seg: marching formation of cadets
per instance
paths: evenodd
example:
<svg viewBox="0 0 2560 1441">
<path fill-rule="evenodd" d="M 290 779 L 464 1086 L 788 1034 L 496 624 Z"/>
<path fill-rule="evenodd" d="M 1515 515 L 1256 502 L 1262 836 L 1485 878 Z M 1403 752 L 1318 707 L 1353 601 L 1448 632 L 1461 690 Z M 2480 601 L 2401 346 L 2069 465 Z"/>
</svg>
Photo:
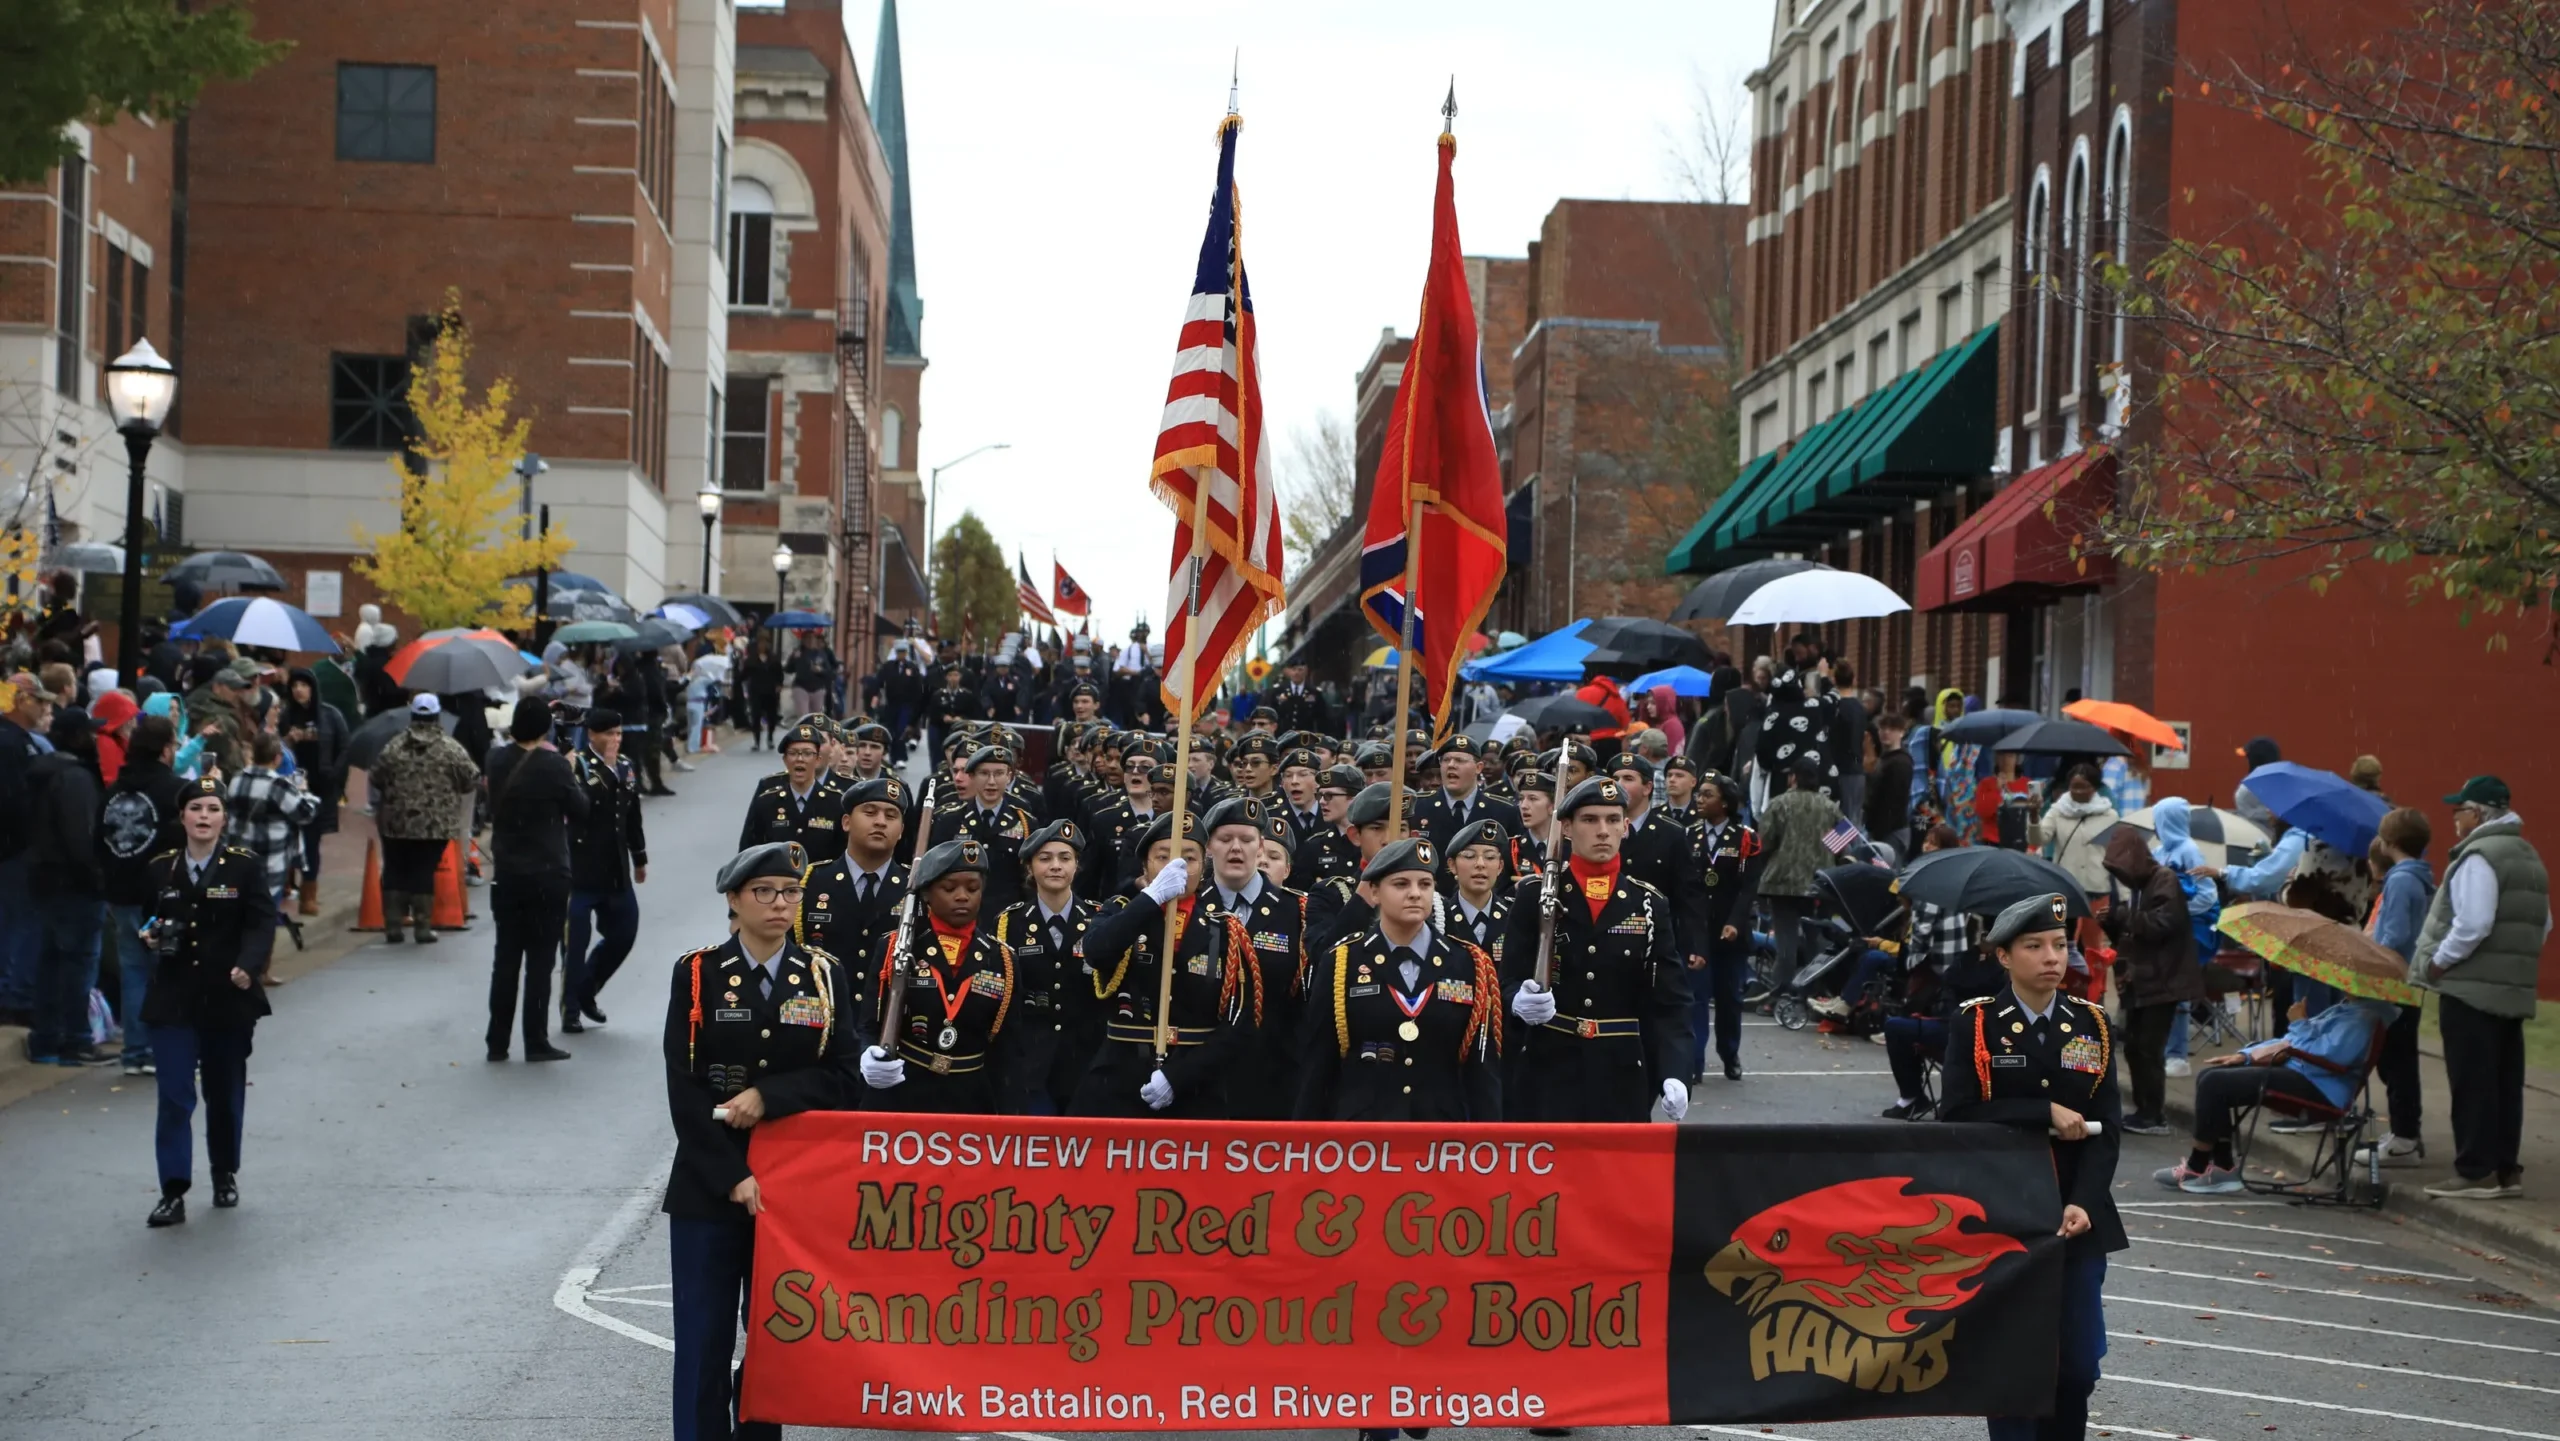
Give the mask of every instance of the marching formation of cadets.
<svg viewBox="0 0 2560 1441">
<path fill-rule="evenodd" d="M 1411 734 L 1402 826 L 1389 737 L 1358 743 L 1282 730 L 1267 710 L 1223 751 L 1195 739 L 1179 853 L 1173 828 L 1174 743 L 1083 717 L 1058 726 L 1059 757 L 1038 777 L 1023 771 L 1019 735 L 1001 724 L 953 729 L 924 795 L 891 769 L 891 732 L 876 723 L 805 717 L 782 736 L 783 766 L 749 800 L 736 855 L 720 876 L 735 932 L 675 964 L 664 1040 L 679 1153 L 666 1204 L 674 1229 L 678 1436 L 777 1435 L 731 1419 L 730 1361 L 761 1199 L 745 1161 L 751 1126 L 799 1110 L 1407 1122 L 1680 1120 L 1705 1047 L 1693 1030 L 1692 976 L 1708 991 L 1720 1040 L 1734 1024 L 1745 951 L 1727 928 L 1757 869 L 1758 844 L 1731 814 L 1732 783 L 1677 768 L 1665 798 L 1651 795 L 1649 766 L 1571 742 L 1560 752 Z"/>
</svg>

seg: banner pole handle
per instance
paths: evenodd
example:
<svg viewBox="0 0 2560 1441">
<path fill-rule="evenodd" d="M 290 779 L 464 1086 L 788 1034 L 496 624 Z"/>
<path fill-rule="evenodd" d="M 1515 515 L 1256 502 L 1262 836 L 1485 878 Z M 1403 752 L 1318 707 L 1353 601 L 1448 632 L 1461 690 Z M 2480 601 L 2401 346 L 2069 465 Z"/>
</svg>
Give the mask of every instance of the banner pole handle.
<svg viewBox="0 0 2560 1441">
<path fill-rule="evenodd" d="M 1191 571 L 1184 613 L 1184 637 L 1178 672 L 1183 686 L 1172 802 L 1171 860 L 1182 859 L 1181 845 L 1188 822 L 1188 761 L 1193 745 L 1194 715 L 1198 708 L 1197 654 L 1201 579 L 1207 556 L 1205 533 L 1195 512 L 1190 560 Z M 1182 917 L 1178 904 L 1165 908 L 1165 938 L 1159 957 L 1159 991 L 1155 1022 L 1155 1049 L 1159 1066 L 1169 1054 L 1173 1036 L 1170 1014 L 1174 968 Z"/>
<path fill-rule="evenodd" d="M 1404 593 L 1398 652 L 1398 676 L 1395 711 L 1392 719 L 1391 806 L 1389 811 L 1387 841 L 1391 844 L 1404 835 L 1409 726 L 1407 720 L 1413 674 L 1413 650 L 1420 560 L 1423 505 L 1417 500 L 1409 507 L 1406 541 L 1407 556 L 1403 584 Z"/>
</svg>

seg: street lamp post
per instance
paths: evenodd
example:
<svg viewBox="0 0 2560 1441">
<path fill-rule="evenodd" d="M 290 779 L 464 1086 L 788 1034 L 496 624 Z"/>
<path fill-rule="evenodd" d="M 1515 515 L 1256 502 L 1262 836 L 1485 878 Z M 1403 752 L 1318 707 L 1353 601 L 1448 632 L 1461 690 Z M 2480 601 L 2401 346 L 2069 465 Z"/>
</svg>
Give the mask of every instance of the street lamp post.
<svg viewBox="0 0 2560 1441">
<path fill-rule="evenodd" d="M 777 614 L 787 608 L 787 581 L 794 558 L 794 554 L 786 542 L 778 542 L 772 556 L 772 563 L 777 579 Z"/>
<path fill-rule="evenodd" d="M 703 526 L 703 554 L 701 580 L 701 590 L 704 595 L 712 594 L 712 552 L 714 527 L 723 507 L 723 495 L 716 481 L 707 480 L 696 497 Z"/>
<path fill-rule="evenodd" d="M 146 464 L 149 451 L 173 403 L 178 379 L 175 369 L 145 340 L 141 340 L 106 368 L 109 404 L 125 441 L 129 462 L 117 660 L 118 670 L 128 686 L 141 670 L 141 592 Z"/>
<path fill-rule="evenodd" d="M 936 535 L 935 526 L 938 503 L 939 475 L 987 451 L 1010 449 L 1009 443 L 998 442 L 980 446 L 952 460 L 931 468 L 929 473 L 928 504 L 924 542 L 924 576 L 926 583 L 928 613 L 933 610 L 933 553 Z"/>
</svg>

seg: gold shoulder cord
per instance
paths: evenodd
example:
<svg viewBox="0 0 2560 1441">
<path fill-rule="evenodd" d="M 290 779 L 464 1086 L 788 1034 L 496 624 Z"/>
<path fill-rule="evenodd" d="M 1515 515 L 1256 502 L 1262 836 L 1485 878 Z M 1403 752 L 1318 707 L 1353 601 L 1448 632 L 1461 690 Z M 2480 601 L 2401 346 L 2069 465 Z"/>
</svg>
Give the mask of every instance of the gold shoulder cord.
<svg viewBox="0 0 2560 1441">
<path fill-rule="evenodd" d="M 1334 954 L 1334 967 L 1332 993 L 1339 1053 L 1347 1059 L 1350 1036 L 1347 1017 L 1347 1002 L 1346 981 L 1350 943 L 1346 941 L 1337 945 Z"/>
<path fill-rule="evenodd" d="M 1016 973 L 1013 950 L 999 937 L 994 942 L 1000 958 L 1005 989 L 999 1001 L 999 1008 L 989 1032 L 990 1039 L 1000 1032 L 1006 1020 L 1014 994 Z"/>
<path fill-rule="evenodd" d="M 801 878 L 803 894 L 800 904 L 794 915 L 792 930 L 792 939 L 805 946 L 807 942 L 806 935 L 806 919 L 809 906 L 807 893 L 810 887 L 810 881 L 819 866 L 815 862 L 804 869 Z"/>
<path fill-rule="evenodd" d="M 825 1051 L 831 1042 L 835 1021 L 834 986 L 832 976 L 837 963 L 834 957 L 825 951 L 811 947 L 813 962 L 811 969 L 812 979 L 822 1007 L 823 1021 L 821 1043 L 821 1053 Z"/>
</svg>

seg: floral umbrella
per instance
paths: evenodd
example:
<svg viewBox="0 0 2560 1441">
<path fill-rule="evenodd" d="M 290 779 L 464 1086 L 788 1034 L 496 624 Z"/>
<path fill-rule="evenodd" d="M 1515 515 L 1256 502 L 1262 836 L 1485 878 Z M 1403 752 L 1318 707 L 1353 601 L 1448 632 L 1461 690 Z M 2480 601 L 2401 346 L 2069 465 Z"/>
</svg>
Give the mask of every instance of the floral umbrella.
<svg viewBox="0 0 2560 1441">
<path fill-rule="evenodd" d="M 2216 928 L 2268 962 L 2328 984 L 2346 994 L 2401 1005 L 2418 1005 L 2418 993 L 2406 978 L 2406 968 L 2398 957 L 2353 927 L 2306 910 L 2269 902 L 2247 902 L 2224 909 Z"/>
</svg>

